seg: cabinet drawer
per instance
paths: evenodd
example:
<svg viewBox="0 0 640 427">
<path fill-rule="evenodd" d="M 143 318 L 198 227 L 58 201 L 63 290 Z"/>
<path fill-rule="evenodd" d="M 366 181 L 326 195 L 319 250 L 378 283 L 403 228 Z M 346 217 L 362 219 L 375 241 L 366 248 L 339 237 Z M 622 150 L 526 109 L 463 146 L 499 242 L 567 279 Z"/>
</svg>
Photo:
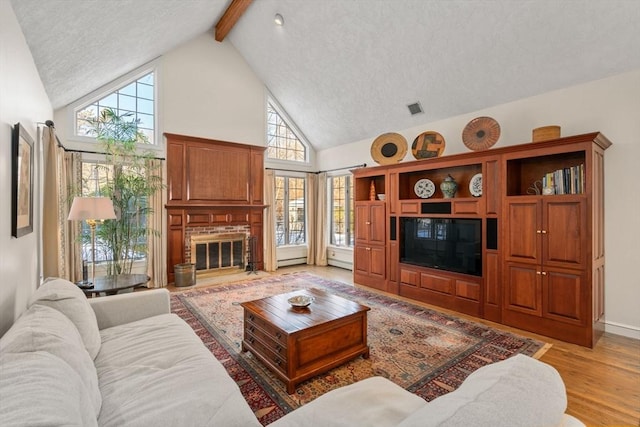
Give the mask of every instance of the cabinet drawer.
<svg viewBox="0 0 640 427">
<path fill-rule="evenodd" d="M 455 284 L 455 288 L 456 296 L 458 297 L 475 301 L 479 301 L 480 297 L 480 288 L 479 284 L 461 280 L 456 280 Z"/>
<path fill-rule="evenodd" d="M 401 269 L 401 283 L 410 285 L 414 286 L 418 286 L 419 282 L 419 273 L 415 271 L 411 270 Z"/>
<path fill-rule="evenodd" d="M 420 213 L 420 203 L 418 202 L 411 202 L 401 201 L 400 204 L 400 213 L 403 214 L 416 214 Z"/>
<path fill-rule="evenodd" d="M 433 275 L 431 274 L 421 273 L 420 278 L 420 287 L 426 289 L 447 294 L 453 294 L 453 280 L 445 277 Z"/>
<path fill-rule="evenodd" d="M 453 214 L 480 214 L 480 204 L 479 200 L 465 200 L 463 201 L 454 201 L 453 206 Z"/>
</svg>

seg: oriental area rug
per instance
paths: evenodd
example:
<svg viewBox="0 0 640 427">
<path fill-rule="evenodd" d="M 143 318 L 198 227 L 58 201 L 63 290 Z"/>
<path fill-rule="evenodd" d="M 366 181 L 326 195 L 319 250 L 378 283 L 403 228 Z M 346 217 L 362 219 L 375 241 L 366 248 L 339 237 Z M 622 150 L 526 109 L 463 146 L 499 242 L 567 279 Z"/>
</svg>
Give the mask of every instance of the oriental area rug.
<svg viewBox="0 0 640 427">
<path fill-rule="evenodd" d="M 383 376 L 428 401 L 456 389 L 470 373 L 483 366 L 520 353 L 538 358 L 551 346 L 537 340 L 498 330 L 482 324 L 463 319 L 352 286 L 302 272 L 286 274 L 174 293 L 171 298 L 172 311 L 188 323 L 239 386 L 243 395 L 261 423 L 267 425 L 298 407 L 333 389 L 373 376 Z M 317 288 L 368 306 L 368 341 L 371 356 L 367 359 L 359 357 L 327 372 L 298 385 L 294 394 L 287 394 L 285 384 L 264 367 L 251 353 L 241 351 L 243 328 L 243 310 L 239 303 L 306 288 Z"/>
</svg>

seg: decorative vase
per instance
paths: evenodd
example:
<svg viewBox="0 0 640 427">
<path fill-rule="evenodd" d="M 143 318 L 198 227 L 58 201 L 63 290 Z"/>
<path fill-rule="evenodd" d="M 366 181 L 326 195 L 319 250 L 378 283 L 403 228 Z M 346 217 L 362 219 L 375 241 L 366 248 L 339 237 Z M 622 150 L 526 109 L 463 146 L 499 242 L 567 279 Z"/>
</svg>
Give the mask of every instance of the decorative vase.
<svg viewBox="0 0 640 427">
<path fill-rule="evenodd" d="M 374 201 L 376 200 L 376 190 L 374 180 L 371 180 L 370 186 L 369 199 L 369 200 Z"/>
<path fill-rule="evenodd" d="M 458 186 L 456 182 L 452 176 L 448 175 L 440 185 L 440 188 L 443 193 L 444 198 L 453 198 L 457 191 Z"/>
</svg>

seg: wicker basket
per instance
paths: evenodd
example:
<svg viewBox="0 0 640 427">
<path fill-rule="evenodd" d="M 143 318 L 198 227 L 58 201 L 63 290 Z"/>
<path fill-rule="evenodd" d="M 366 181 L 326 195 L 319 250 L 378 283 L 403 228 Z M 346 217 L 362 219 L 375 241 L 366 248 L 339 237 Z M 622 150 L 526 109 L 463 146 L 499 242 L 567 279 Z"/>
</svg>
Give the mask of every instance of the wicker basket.
<svg viewBox="0 0 640 427">
<path fill-rule="evenodd" d="M 556 139 L 560 137 L 560 126 L 554 125 L 550 126 L 546 126 L 533 129 L 532 136 L 532 142 L 537 142 L 549 140 Z"/>
</svg>

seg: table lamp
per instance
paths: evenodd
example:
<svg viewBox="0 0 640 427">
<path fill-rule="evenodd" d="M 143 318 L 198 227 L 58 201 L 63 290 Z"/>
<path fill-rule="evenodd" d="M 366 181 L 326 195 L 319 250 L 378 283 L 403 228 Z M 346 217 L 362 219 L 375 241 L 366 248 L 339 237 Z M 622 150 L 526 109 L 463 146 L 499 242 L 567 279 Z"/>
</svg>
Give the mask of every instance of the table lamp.
<svg viewBox="0 0 640 427">
<path fill-rule="evenodd" d="M 91 283 L 94 283 L 95 277 L 95 229 L 98 222 L 107 219 L 115 219 L 116 217 L 111 199 L 107 197 L 80 197 L 76 196 L 73 200 L 71 208 L 68 216 L 68 220 L 84 220 L 89 226 L 91 230 L 91 241 L 92 245 L 91 250 L 92 261 L 91 276 Z"/>
</svg>

